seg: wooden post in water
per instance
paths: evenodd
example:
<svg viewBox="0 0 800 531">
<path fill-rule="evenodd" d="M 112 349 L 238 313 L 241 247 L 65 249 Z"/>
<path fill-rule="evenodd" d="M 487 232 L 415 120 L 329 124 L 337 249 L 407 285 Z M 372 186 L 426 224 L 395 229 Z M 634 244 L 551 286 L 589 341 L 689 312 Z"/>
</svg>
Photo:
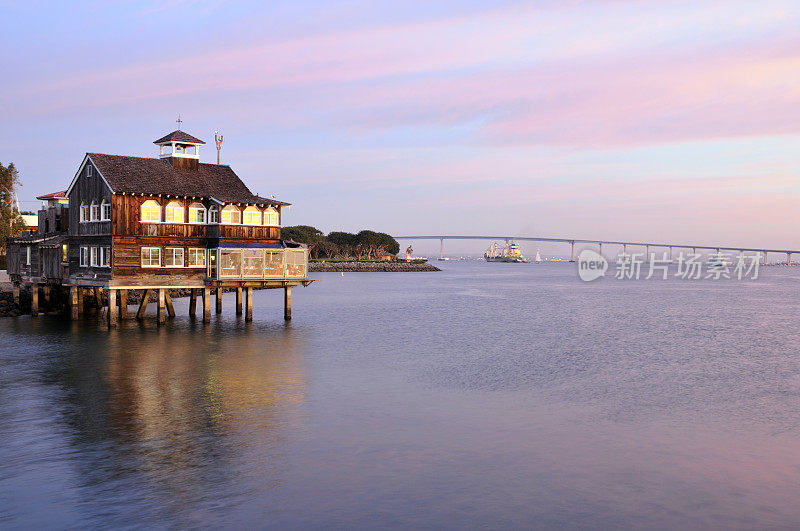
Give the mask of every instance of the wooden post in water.
<svg viewBox="0 0 800 531">
<path fill-rule="evenodd" d="M 193 288 L 190 291 L 190 295 L 189 314 L 192 318 L 196 315 L 197 295 L 197 290 Z"/>
<path fill-rule="evenodd" d="M 242 291 L 243 291 L 242 287 L 237 287 L 236 290 L 236 315 L 241 317 L 242 313 Z"/>
<path fill-rule="evenodd" d="M 114 289 L 108 289 L 108 323 L 109 328 L 117 326 L 117 300 L 116 296 L 118 291 Z"/>
<path fill-rule="evenodd" d="M 210 303 L 211 295 L 209 287 L 203 287 L 203 320 L 206 324 L 210 322 Z"/>
<path fill-rule="evenodd" d="M 175 316 L 175 311 L 172 302 L 171 297 L 168 290 L 165 290 L 165 299 L 166 307 L 168 314 L 170 318 L 174 318 Z"/>
<path fill-rule="evenodd" d="M 128 319 L 128 290 L 119 290 L 119 310 L 121 319 Z"/>
<path fill-rule="evenodd" d="M 146 289 L 142 297 L 139 308 L 137 312 L 137 319 L 143 319 L 145 316 L 147 307 L 152 290 Z"/>
<path fill-rule="evenodd" d="M 246 306 L 245 321 L 248 322 L 252 321 L 253 299 L 253 287 L 246 287 Z"/>
<path fill-rule="evenodd" d="M 217 286 L 216 291 L 216 313 L 218 314 L 222 313 L 222 288 Z"/>
<path fill-rule="evenodd" d="M 69 288 L 70 292 L 69 293 L 70 301 L 71 319 L 76 321 L 79 317 L 79 312 L 78 305 L 79 299 L 78 295 L 79 289 L 77 285 L 71 285 Z"/>
<path fill-rule="evenodd" d="M 32 294 L 31 313 L 32 316 L 38 316 L 38 312 L 39 306 L 38 308 L 39 283 L 31 283 L 32 290 Z"/>
<path fill-rule="evenodd" d="M 44 302 L 44 306 L 45 306 L 49 309 L 51 305 L 51 296 L 50 285 L 46 284 L 42 286 L 42 290 Z"/>
<path fill-rule="evenodd" d="M 291 315 L 291 286 L 286 286 L 284 289 L 284 319 L 287 321 L 291 320 L 292 316 Z"/>
<path fill-rule="evenodd" d="M 97 308 L 102 308 L 102 288 L 100 287 L 94 287 L 94 291 L 95 303 Z"/>
<path fill-rule="evenodd" d="M 158 291 L 158 299 L 157 316 L 157 320 L 159 325 L 165 323 L 166 319 L 165 304 L 165 289 L 161 288 Z"/>
<path fill-rule="evenodd" d="M 13 300 L 16 305 L 19 305 L 20 299 L 20 286 L 19 282 L 14 282 L 13 285 Z"/>
<path fill-rule="evenodd" d="M 84 313 L 84 288 L 77 286 L 78 310 L 78 314 L 81 315 Z"/>
</svg>

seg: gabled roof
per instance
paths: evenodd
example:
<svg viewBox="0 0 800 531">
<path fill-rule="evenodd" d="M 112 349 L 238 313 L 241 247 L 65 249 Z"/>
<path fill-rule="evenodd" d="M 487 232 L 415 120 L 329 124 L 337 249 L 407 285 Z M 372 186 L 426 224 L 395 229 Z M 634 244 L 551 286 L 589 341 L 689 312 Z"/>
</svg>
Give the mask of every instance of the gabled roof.
<svg viewBox="0 0 800 531">
<path fill-rule="evenodd" d="M 195 144 L 205 144 L 205 142 L 189 134 L 179 130 L 177 130 L 153 142 L 155 144 L 159 144 L 173 142 L 179 142 Z"/>
<path fill-rule="evenodd" d="M 88 153 L 87 156 L 98 170 L 100 174 L 114 193 L 124 193 L 154 195 L 169 195 L 212 198 L 225 203 L 271 204 L 277 206 L 287 206 L 289 203 L 259 197 L 252 193 L 229 166 L 204 163 L 199 163 L 197 170 L 175 169 L 166 159 Z"/>
<path fill-rule="evenodd" d="M 66 198 L 66 191 L 59 191 L 57 192 L 51 193 L 36 197 L 37 200 L 58 199 Z"/>
</svg>

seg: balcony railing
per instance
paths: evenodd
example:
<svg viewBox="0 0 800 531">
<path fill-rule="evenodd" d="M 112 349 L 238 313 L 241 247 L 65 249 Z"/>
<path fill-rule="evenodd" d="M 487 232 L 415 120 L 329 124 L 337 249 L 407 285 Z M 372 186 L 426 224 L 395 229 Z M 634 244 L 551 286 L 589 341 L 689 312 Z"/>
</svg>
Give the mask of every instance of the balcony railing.
<svg viewBox="0 0 800 531">
<path fill-rule="evenodd" d="M 308 269 L 308 249 L 242 249 L 220 248 L 209 250 L 209 265 L 208 276 L 213 280 L 262 280 L 285 279 L 303 279 L 307 277 Z"/>
</svg>

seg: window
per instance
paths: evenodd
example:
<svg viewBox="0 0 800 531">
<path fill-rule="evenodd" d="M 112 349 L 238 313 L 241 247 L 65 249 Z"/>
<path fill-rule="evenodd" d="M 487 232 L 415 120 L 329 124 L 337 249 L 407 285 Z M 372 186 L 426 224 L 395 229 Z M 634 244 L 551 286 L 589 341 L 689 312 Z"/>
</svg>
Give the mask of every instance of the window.
<svg viewBox="0 0 800 531">
<path fill-rule="evenodd" d="M 87 164 L 86 167 L 86 176 L 88 177 L 92 177 L 93 175 L 93 167 L 91 164 Z"/>
<path fill-rule="evenodd" d="M 178 223 L 184 223 L 184 208 L 182 204 L 176 201 L 173 201 L 168 203 L 165 209 L 165 222 Z"/>
<path fill-rule="evenodd" d="M 273 226 L 279 226 L 279 214 L 277 210 L 273 207 L 268 207 L 264 212 L 264 225 Z"/>
<path fill-rule="evenodd" d="M 219 212 L 218 207 L 214 206 L 212 206 L 209 210 L 209 223 L 219 223 Z"/>
<path fill-rule="evenodd" d="M 62 262 L 68 262 L 68 248 L 67 244 L 63 244 L 62 247 Z"/>
<path fill-rule="evenodd" d="M 99 264 L 98 247 L 91 247 L 90 250 L 90 265 L 93 267 L 97 267 Z"/>
<path fill-rule="evenodd" d="M 240 216 L 241 214 L 240 210 L 234 205 L 228 205 L 222 209 L 221 214 L 221 223 L 226 224 L 240 224 L 241 222 Z"/>
<path fill-rule="evenodd" d="M 206 211 L 204 206 L 200 203 L 192 203 L 189 208 L 189 223 L 204 224 L 206 220 L 205 219 Z"/>
<path fill-rule="evenodd" d="M 31 265 L 31 259 L 32 249 L 30 246 L 26 246 L 26 265 Z"/>
<path fill-rule="evenodd" d="M 88 222 L 89 220 L 89 206 L 84 203 L 86 202 L 82 202 L 80 208 L 80 222 Z"/>
<path fill-rule="evenodd" d="M 160 267 L 161 259 L 161 248 L 141 247 L 141 267 Z"/>
<path fill-rule="evenodd" d="M 240 278 L 242 270 L 242 250 L 224 249 L 220 249 L 220 262 L 219 266 L 220 272 L 220 278 Z"/>
<path fill-rule="evenodd" d="M 92 222 L 99 221 L 100 217 L 100 208 L 98 204 L 94 201 L 91 204 L 91 220 Z"/>
<path fill-rule="evenodd" d="M 111 247 L 100 247 L 100 264 L 98 264 L 102 267 L 110 267 L 111 255 Z"/>
<path fill-rule="evenodd" d="M 88 265 L 88 247 L 84 246 L 80 247 L 80 267 L 87 267 Z"/>
<path fill-rule="evenodd" d="M 205 249 L 199 248 L 190 248 L 188 251 L 188 267 L 206 267 L 206 256 Z"/>
<path fill-rule="evenodd" d="M 147 200 L 142 204 L 141 209 L 141 221 L 146 222 L 161 222 L 161 217 L 160 206 L 156 201 L 152 200 Z"/>
<path fill-rule="evenodd" d="M 111 221 L 111 204 L 104 199 L 101 205 L 101 214 L 100 221 Z"/>
<path fill-rule="evenodd" d="M 184 267 L 184 248 L 165 248 L 165 258 L 164 263 L 165 267 Z"/>
<path fill-rule="evenodd" d="M 261 225 L 261 211 L 257 208 L 253 206 L 245 207 L 244 214 L 244 224 L 253 225 Z"/>
<path fill-rule="evenodd" d="M 243 277 L 250 278 L 259 278 L 263 277 L 264 265 L 264 249 L 245 249 L 243 252 Z"/>
<path fill-rule="evenodd" d="M 284 256 L 285 254 L 283 250 L 266 250 L 265 261 L 264 277 L 284 277 Z"/>
<path fill-rule="evenodd" d="M 296 277 L 303 278 L 307 276 L 306 270 L 307 264 L 306 250 L 290 250 L 286 249 L 286 277 Z"/>
</svg>

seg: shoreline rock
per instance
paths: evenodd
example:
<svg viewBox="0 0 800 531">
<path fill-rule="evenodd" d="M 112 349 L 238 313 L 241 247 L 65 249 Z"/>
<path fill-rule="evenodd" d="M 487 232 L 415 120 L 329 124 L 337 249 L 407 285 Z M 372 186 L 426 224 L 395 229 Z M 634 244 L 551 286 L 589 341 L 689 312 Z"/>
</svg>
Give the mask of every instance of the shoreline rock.
<svg viewBox="0 0 800 531">
<path fill-rule="evenodd" d="M 309 262 L 309 272 L 329 272 L 333 273 L 350 272 L 424 272 L 441 271 L 440 269 L 426 262 L 422 263 L 392 262 Z"/>
</svg>

